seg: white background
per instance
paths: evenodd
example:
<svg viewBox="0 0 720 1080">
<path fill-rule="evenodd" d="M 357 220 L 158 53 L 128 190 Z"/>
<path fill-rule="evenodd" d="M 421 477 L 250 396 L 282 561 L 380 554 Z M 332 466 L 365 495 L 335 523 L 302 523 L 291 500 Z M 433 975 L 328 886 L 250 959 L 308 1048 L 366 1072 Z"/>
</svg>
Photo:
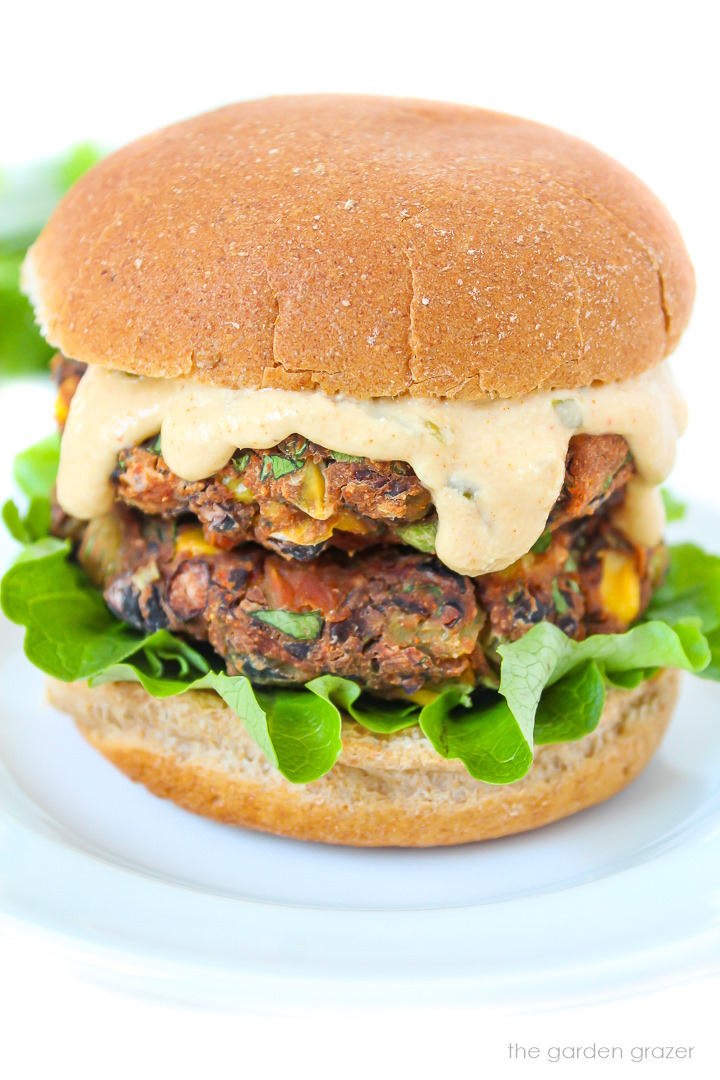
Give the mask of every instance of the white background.
<svg viewBox="0 0 720 1080">
<path fill-rule="evenodd" d="M 717 22 L 708 3 L 551 3 L 416 2 L 252 3 L 71 3 L 15 4 L 0 19 L 0 162 L 15 163 L 61 150 L 74 141 L 93 138 L 110 147 L 167 122 L 233 100 L 279 92 L 356 91 L 443 98 L 519 113 L 578 134 L 624 162 L 657 191 L 678 220 L 697 268 L 698 296 L 694 320 L 674 364 L 691 405 L 692 425 L 678 461 L 678 486 L 700 496 L 716 479 L 718 356 L 714 330 L 720 283 L 717 267 Z M 300 1001 L 292 1014 L 242 1016 L 185 1009 L 121 995 L 83 981 L 35 942 L 0 935 L 0 1075 L 16 1078 L 51 1076 L 329 1076 L 542 1075 L 602 1076 L 624 1071 L 660 1075 L 717 1075 L 720 1053 L 717 1013 L 720 979 L 709 979 L 572 1011 L 520 1016 L 442 1007 L 380 1015 L 315 1012 L 304 1012 Z M 507 1063 L 507 1042 L 545 1047 L 557 1043 L 695 1044 L 695 1063 Z"/>
</svg>

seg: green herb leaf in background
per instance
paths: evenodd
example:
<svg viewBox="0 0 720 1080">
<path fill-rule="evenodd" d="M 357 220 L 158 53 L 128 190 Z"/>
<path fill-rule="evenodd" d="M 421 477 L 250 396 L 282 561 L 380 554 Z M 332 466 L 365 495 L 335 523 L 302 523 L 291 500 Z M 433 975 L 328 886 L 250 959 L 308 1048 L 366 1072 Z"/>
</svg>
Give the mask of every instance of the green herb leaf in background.
<svg viewBox="0 0 720 1080">
<path fill-rule="evenodd" d="M 60 198 L 77 179 L 101 157 L 100 150 L 89 144 L 82 144 L 58 159 L 12 170 L 0 170 L 0 375 L 15 375 L 45 368 L 54 351 L 42 338 L 35 324 L 31 305 L 20 290 L 20 269 L 28 247 L 36 238 Z"/>
<path fill-rule="evenodd" d="M 720 627 L 706 634 L 706 636 L 711 654 L 711 658 L 707 668 L 702 673 L 704 677 L 720 681 Z"/>
<path fill-rule="evenodd" d="M 35 324 L 33 311 L 28 299 L 20 292 L 20 270 L 24 254 L 0 255 L 0 375 L 15 375 L 46 368 L 54 351 L 42 338 Z"/>
</svg>

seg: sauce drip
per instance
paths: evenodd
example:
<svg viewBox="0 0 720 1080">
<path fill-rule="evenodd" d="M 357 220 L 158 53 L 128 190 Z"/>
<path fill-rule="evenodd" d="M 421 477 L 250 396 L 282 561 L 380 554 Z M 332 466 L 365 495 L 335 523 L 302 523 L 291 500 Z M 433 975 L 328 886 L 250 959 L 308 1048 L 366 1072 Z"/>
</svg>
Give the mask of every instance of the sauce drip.
<svg viewBox="0 0 720 1080">
<path fill-rule="evenodd" d="M 454 572 L 474 576 L 502 569 L 527 552 L 541 534 L 563 484 L 568 443 L 574 434 L 620 434 L 627 440 L 638 470 L 625 525 L 658 542 L 663 525 L 658 493 L 652 489 L 666 478 L 674 463 L 676 443 L 686 424 L 686 410 L 667 365 L 663 364 L 633 379 L 569 391 L 537 391 L 518 398 L 471 402 L 413 398 L 360 400 L 313 391 L 234 390 L 186 380 L 151 379 L 98 368 L 88 368 L 73 398 L 62 442 L 57 495 L 64 512 L 85 520 L 109 511 L 113 496 L 110 479 L 119 451 L 160 432 L 163 457 L 171 470 L 188 481 L 200 480 L 220 470 L 238 449 L 267 449 L 295 433 L 334 451 L 380 461 L 406 461 L 432 495 L 438 516 L 437 557 Z"/>
</svg>

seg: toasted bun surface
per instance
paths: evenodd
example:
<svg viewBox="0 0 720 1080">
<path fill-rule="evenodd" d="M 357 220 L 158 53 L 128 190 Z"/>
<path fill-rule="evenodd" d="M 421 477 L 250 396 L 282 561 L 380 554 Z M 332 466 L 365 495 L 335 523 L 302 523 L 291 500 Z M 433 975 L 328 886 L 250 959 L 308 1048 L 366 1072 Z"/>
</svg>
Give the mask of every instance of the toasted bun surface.
<svg viewBox="0 0 720 1080">
<path fill-rule="evenodd" d="M 541 387 L 574 387 L 632 376 L 657 363 L 675 346 L 689 318 L 694 292 L 693 270 L 676 226 L 656 197 L 631 173 L 584 142 L 528 121 L 467 107 L 401 99 L 319 96 L 278 98 L 242 103 L 178 124 L 133 143 L 94 167 L 64 198 L 28 257 L 23 281 L 50 342 L 74 359 L 153 376 L 199 378 L 231 387 L 315 388 L 362 397 L 404 395 L 474 398 L 517 395 Z"/>
<path fill-rule="evenodd" d="M 598 730 L 578 742 L 537 748 L 534 763 L 526 778 L 511 785 L 497 787 L 473 780 L 459 762 L 441 759 L 417 728 L 389 736 L 376 736 L 350 721 L 343 724 L 343 753 L 330 774 L 311 784 L 297 787 L 284 779 L 267 761 L 235 715 L 212 692 L 198 691 L 159 701 L 132 684 L 110 684 L 91 689 L 83 684 L 48 683 L 51 703 L 74 717 L 82 734 L 116 766 L 160 797 L 168 798 L 188 810 L 224 822 L 295 838 L 367 847 L 448 845 L 499 837 L 536 828 L 607 799 L 634 779 L 648 762 L 662 738 L 677 695 L 679 677 L 675 671 L 666 671 L 633 691 L 610 691 Z"/>
</svg>

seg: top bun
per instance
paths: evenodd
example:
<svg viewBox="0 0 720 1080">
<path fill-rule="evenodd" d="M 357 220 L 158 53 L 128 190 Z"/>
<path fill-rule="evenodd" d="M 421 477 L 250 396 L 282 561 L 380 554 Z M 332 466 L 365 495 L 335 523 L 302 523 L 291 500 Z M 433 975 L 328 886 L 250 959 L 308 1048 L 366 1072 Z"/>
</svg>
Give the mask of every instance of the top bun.
<svg viewBox="0 0 720 1080">
<path fill-rule="evenodd" d="M 348 96 L 300 96 L 241 103 L 177 124 L 135 142 L 96 165 L 62 200 L 25 262 L 24 283 L 49 342 L 74 359 L 145 375 L 196 378 L 231 387 L 313 389 L 362 397 L 409 395 L 473 399 L 628 378 L 656 364 L 673 349 L 688 321 L 694 293 L 693 269 L 676 225 L 656 197 L 632 173 L 584 142 L 528 121 L 475 108 L 411 100 Z"/>
</svg>

